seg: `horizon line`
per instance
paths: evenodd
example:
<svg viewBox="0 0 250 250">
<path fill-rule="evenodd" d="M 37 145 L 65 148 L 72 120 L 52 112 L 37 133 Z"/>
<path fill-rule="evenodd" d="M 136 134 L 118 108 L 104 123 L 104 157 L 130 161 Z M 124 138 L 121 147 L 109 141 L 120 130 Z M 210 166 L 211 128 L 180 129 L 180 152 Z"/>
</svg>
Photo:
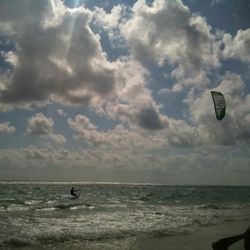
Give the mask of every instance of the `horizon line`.
<svg viewBox="0 0 250 250">
<path fill-rule="evenodd" d="M 174 184 L 160 183 L 140 182 L 132 182 L 106 181 L 57 181 L 31 180 L 0 180 L 0 184 L 56 184 L 65 184 L 65 185 L 69 184 L 88 185 L 104 185 L 102 184 L 111 185 L 141 185 L 162 186 L 219 186 L 238 187 L 250 187 L 250 185 L 244 184 L 184 184 L 186 183 L 180 184 Z"/>
</svg>

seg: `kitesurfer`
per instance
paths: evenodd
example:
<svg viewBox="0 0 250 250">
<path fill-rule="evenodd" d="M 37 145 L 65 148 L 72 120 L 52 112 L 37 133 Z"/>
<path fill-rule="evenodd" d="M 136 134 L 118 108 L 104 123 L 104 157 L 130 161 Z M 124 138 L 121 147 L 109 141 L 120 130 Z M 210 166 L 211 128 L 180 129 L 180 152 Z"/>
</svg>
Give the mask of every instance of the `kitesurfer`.
<svg viewBox="0 0 250 250">
<path fill-rule="evenodd" d="M 80 195 L 75 192 L 80 191 L 78 190 L 73 187 L 72 187 L 70 191 L 70 194 L 77 199 L 79 196 Z"/>
</svg>

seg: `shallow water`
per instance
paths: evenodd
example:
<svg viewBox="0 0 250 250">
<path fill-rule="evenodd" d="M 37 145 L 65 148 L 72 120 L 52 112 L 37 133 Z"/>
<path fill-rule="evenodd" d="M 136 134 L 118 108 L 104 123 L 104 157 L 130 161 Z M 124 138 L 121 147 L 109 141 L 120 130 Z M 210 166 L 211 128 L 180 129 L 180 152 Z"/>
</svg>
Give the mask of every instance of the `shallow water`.
<svg viewBox="0 0 250 250">
<path fill-rule="evenodd" d="M 58 183 L 0 183 L 0 248 L 5 249 L 10 249 L 18 247 L 22 249 L 46 249 L 49 245 L 49 249 L 69 249 L 69 245 L 72 249 L 132 249 L 136 239 L 151 236 L 174 235 L 192 232 L 202 227 L 224 223 L 230 221 L 236 221 L 248 219 L 250 214 L 250 187 L 235 187 L 183 186 L 149 185 L 101 184 L 74 184 L 80 191 L 80 198 L 76 200 L 71 200 L 69 193 L 72 184 Z"/>
</svg>

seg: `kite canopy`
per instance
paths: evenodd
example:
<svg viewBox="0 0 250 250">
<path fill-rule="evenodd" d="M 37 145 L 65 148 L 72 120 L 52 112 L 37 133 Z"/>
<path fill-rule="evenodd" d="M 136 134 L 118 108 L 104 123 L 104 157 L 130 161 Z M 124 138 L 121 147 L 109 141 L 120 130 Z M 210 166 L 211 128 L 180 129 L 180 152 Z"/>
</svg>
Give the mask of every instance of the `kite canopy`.
<svg viewBox="0 0 250 250">
<path fill-rule="evenodd" d="M 215 111 L 217 120 L 222 120 L 224 118 L 226 111 L 226 106 L 225 99 L 222 93 L 215 91 L 211 91 L 212 99 L 213 97 L 214 107 Z"/>
</svg>

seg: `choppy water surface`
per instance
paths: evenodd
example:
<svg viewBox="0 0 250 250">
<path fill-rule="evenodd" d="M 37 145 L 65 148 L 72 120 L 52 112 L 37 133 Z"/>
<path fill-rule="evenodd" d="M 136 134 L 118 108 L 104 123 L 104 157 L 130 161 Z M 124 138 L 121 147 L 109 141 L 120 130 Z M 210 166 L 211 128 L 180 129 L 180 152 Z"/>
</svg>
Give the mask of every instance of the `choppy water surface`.
<svg viewBox="0 0 250 250">
<path fill-rule="evenodd" d="M 80 191 L 80 198 L 76 200 L 70 200 L 69 190 L 73 184 L 45 183 L 0 183 L 0 249 L 10 249 L 18 247 L 22 249 L 46 249 L 49 245 L 49 249 L 64 249 L 65 245 L 70 244 L 75 249 L 130 249 L 133 244 L 138 237 L 147 237 L 153 235 L 172 235 L 191 232 L 201 227 L 233 221 L 249 219 L 250 211 L 250 187 L 233 187 L 183 186 L 148 185 L 102 184 L 74 184 Z"/>
</svg>

